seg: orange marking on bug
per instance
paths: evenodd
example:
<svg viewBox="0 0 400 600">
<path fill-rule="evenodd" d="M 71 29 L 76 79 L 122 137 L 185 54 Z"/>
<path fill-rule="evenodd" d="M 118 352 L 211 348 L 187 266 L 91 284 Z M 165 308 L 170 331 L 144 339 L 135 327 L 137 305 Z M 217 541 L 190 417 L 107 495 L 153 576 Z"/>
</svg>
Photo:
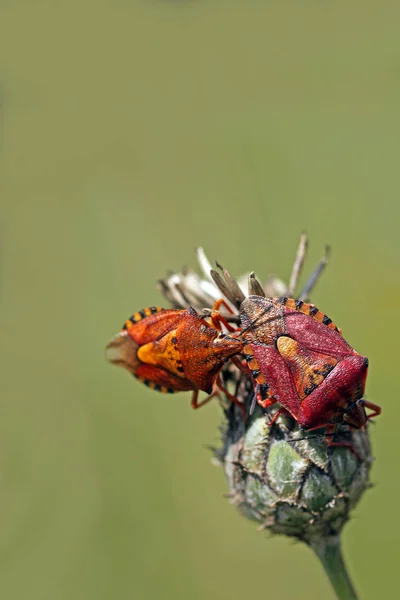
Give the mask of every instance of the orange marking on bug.
<svg viewBox="0 0 400 600">
<path fill-rule="evenodd" d="M 253 355 L 253 352 L 250 345 L 245 345 L 243 348 L 243 352 L 244 354 Z"/>
<path fill-rule="evenodd" d="M 258 362 L 254 358 L 247 363 L 250 370 L 255 371 L 253 370 L 258 370 L 259 368 Z"/>
<path fill-rule="evenodd" d="M 179 377 L 183 378 L 184 376 L 180 353 L 174 340 L 176 340 L 177 330 L 172 330 L 166 334 L 159 340 L 144 345 L 139 348 L 137 355 L 139 360 L 143 363 L 156 366 L 161 367 L 173 373 Z"/>
<path fill-rule="evenodd" d="M 308 316 L 309 316 L 311 307 L 312 306 L 308 303 L 304 303 L 299 310 L 299 312 L 300 312 Z"/>
<path fill-rule="evenodd" d="M 147 306 L 144 310 L 145 316 L 148 317 L 152 314 L 153 314 L 151 309 L 148 307 Z"/>
<path fill-rule="evenodd" d="M 304 303 L 300 306 L 296 306 L 296 300 L 289 298 L 287 299 L 286 306 L 292 309 L 302 313 L 313 318 L 317 321 L 322 323 L 326 325 L 329 329 L 340 332 L 337 327 L 325 313 L 316 309 L 315 305 L 308 303 Z M 317 310 L 317 312 L 313 311 Z"/>
<path fill-rule="evenodd" d="M 265 392 L 260 386 L 260 389 L 258 395 L 260 399 L 258 401 L 260 405 L 264 408 L 266 408 L 272 405 L 277 401 L 275 392 L 272 388 L 268 386 L 268 388 Z M 256 378 L 256 382 L 261 386 L 267 383 L 262 374 L 260 377 Z"/>
<path fill-rule="evenodd" d="M 300 399 L 302 400 L 318 387 L 338 362 L 336 359 L 328 355 L 311 351 L 305 348 L 295 340 L 286 336 L 280 336 L 277 341 L 277 349 L 289 367 Z"/>
<path fill-rule="evenodd" d="M 296 307 L 296 301 L 292 298 L 288 298 L 286 302 L 285 306 L 291 309 L 297 310 Z"/>
<path fill-rule="evenodd" d="M 134 318 L 135 322 L 137 322 L 141 320 L 142 320 L 143 317 L 142 316 L 139 312 L 135 312 L 133 315 L 133 320 Z"/>
<path fill-rule="evenodd" d="M 262 373 L 255 378 L 255 379 L 257 383 L 261 385 L 267 383 L 265 378 L 263 374 Z"/>
</svg>

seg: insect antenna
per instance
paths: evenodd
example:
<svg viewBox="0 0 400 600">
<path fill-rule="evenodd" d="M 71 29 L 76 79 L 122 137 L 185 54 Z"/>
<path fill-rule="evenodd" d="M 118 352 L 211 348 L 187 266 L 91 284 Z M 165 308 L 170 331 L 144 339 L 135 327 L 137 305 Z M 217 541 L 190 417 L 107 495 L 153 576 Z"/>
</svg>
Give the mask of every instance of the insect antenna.
<svg viewBox="0 0 400 600">
<path fill-rule="evenodd" d="M 248 326 L 241 330 L 240 334 L 237 336 L 240 337 L 245 333 L 253 328 L 257 323 L 260 319 L 261 319 L 272 309 L 273 305 L 272 304 L 267 308 L 266 308 L 264 312 L 251 322 Z M 282 318 L 282 316 L 280 315 L 276 315 L 266 320 L 265 319 L 264 323 L 269 323 Z"/>
<path fill-rule="evenodd" d="M 306 437 L 298 438 L 292 438 L 287 440 L 288 443 L 295 443 L 299 441 L 309 440 L 323 438 L 328 437 L 332 437 L 336 435 L 340 432 L 332 432 L 330 433 L 324 433 L 316 435 Z"/>
</svg>

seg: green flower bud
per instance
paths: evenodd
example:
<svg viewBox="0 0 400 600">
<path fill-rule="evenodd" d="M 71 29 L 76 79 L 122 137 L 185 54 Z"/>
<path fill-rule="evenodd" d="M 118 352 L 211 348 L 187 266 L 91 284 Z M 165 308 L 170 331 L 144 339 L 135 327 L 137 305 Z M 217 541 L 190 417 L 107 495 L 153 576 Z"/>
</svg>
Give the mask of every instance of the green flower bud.
<svg viewBox="0 0 400 600">
<path fill-rule="evenodd" d="M 347 444 L 342 447 L 329 445 L 323 431 L 300 431 L 295 420 L 287 415 L 280 415 L 271 427 L 269 422 L 274 413 L 265 414 L 258 406 L 244 424 L 235 407 L 231 407 L 226 411 L 227 421 L 223 431 L 223 448 L 216 453 L 219 462 L 223 465 L 228 482 L 231 502 L 237 506 L 243 515 L 255 521 L 272 532 L 296 537 L 310 544 L 317 538 L 339 534 L 365 489 L 369 488 L 368 477 L 372 461 L 367 430 L 350 431 L 346 427 L 335 435 L 333 444 Z"/>
</svg>

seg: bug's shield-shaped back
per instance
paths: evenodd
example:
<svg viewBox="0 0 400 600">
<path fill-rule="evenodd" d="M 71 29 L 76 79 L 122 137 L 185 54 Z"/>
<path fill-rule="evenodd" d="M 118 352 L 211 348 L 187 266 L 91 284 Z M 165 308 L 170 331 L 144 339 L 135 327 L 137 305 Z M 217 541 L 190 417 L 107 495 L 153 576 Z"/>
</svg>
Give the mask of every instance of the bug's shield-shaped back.
<svg viewBox="0 0 400 600">
<path fill-rule="evenodd" d="M 282 357 L 289 368 L 300 400 L 302 400 L 316 389 L 324 380 L 337 363 L 336 359 L 328 355 L 311 351 L 307 349 L 292 338 L 285 336 L 279 336 L 276 342 L 277 350 Z"/>
<path fill-rule="evenodd" d="M 211 327 L 190 307 L 185 314 L 185 321 L 178 329 L 178 346 L 186 377 L 192 381 L 199 390 L 211 393 L 217 376 L 227 359 L 242 351 L 242 340 L 224 334 Z"/>
</svg>

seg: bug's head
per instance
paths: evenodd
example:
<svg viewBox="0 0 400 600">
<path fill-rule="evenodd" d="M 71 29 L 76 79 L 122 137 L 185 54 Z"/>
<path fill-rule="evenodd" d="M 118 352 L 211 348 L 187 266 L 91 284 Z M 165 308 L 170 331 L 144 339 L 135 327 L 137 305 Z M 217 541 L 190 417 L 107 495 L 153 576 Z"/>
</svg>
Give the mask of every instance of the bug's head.
<svg viewBox="0 0 400 600">
<path fill-rule="evenodd" d="M 352 403 L 346 410 L 343 415 L 343 423 L 344 423 L 355 429 L 361 429 L 367 422 L 367 417 L 363 401 L 359 400 Z"/>
<path fill-rule="evenodd" d="M 242 351 L 243 343 L 239 338 L 228 335 L 220 331 L 213 341 L 213 348 L 214 352 L 224 358 L 228 358 L 237 354 Z"/>
<path fill-rule="evenodd" d="M 106 347 L 106 357 L 111 363 L 125 368 L 134 375 L 141 364 L 137 356 L 138 344 L 130 337 L 126 331 L 122 331 L 109 342 Z"/>
<path fill-rule="evenodd" d="M 365 387 L 369 362 L 367 357 L 362 357 L 362 362 L 359 374 L 359 381 L 358 386 L 354 389 L 353 398 L 354 401 L 350 402 L 343 414 L 342 418 L 344 423 L 355 429 L 361 429 L 367 422 L 367 417 L 365 409 L 365 402 L 362 397 Z"/>
</svg>

